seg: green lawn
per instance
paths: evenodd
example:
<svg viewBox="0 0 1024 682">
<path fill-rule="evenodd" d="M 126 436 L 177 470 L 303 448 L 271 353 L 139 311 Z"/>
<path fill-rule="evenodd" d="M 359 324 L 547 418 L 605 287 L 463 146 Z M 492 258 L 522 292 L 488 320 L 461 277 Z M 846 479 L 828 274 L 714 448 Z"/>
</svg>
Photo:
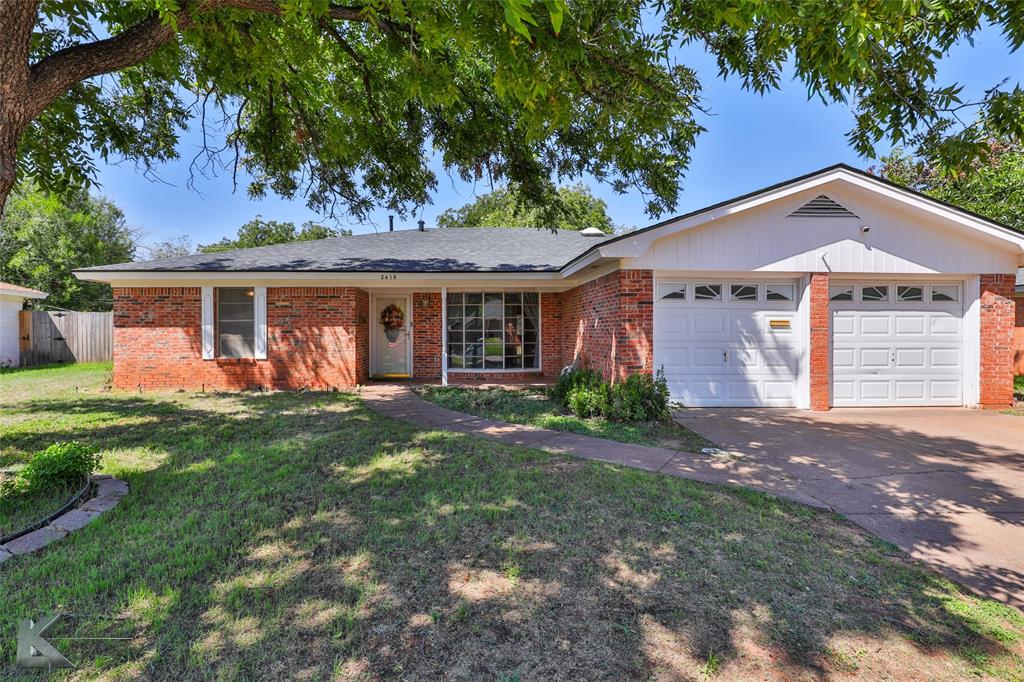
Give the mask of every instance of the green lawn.
<svg viewBox="0 0 1024 682">
<path fill-rule="evenodd" d="M 615 422 L 602 418 L 582 418 L 574 416 L 548 397 L 544 389 L 536 388 L 509 389 L 503 388 L 479 388 L 452 386 L 447 387 L 427 385 L 414 388 L 422 397 L 450 409 L 482 417 L 593 436 L 623 442 L 655 445 L 694 452 L 714 445 L 701 436 L 674 422 L 634 424 Z"/>
<path fill-rule="evenodd" d="M 80 666 L 75 679 L 487 679 L 807 679 L 829 677 L 961 680 L 972 676 L 1024 677 L 1024 617 L 1015 610 L 970 596 L 839 518 L 769 497 L 482 441 L 460 434 L 423 430 L 373 414 L 350 394 L 140 394 L 103 391 L 103 368 L 71 368 L 0 375 L 0 453 L 12 463 L 58 439 L 78 439 L 103 449 L 103 469 L 130 482 L 131 492 L 115 510 L 39 554 L 17 557 L 0 566 L 0 676 L 12 675 L 16 620 L 59 610 L 76 616 L 58 625 L 54 642 Z M 59 637 L 130 636 L 128 641 L 72 640 Z"/>
</svg>

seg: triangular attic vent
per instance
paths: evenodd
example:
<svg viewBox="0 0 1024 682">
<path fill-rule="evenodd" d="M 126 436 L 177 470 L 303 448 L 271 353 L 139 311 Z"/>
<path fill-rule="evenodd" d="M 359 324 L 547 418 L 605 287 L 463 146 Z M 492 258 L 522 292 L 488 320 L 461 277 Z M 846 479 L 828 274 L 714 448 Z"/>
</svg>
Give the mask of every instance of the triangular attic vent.
<svg viewBox="0 0 1024 682">
<path fill-rule="evenodd" d="M 790 217 L 814 217 L 857 218 L 858 216 L 825 195 L 819 195 L 814 199 L 807 203 L 790 214 Z"/>
</svg>

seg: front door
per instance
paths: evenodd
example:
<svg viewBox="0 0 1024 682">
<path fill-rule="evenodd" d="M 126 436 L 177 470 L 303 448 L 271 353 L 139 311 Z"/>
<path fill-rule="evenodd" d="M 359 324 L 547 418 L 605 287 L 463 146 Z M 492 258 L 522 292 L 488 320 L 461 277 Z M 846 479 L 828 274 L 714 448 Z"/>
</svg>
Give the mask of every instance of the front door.
<svg viewBox="0 0 1024 682">
<path fill-rule="evenodd" d="M 374 313 L 371 321 L 372 337 L 372 373 L 374 377 L 387 378 L 409 377 L 411 375 L 409 354 L 410 348 L 411 312 L 407 296 L 400 296 L 387 295 L 374 297 Z"/>
</svg>

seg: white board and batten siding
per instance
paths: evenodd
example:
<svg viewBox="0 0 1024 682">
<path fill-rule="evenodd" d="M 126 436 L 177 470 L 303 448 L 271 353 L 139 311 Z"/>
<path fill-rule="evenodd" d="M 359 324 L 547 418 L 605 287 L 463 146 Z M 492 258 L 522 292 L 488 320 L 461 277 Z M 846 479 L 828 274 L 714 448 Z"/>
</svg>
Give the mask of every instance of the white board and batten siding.
<svg viewBox="0 0 1024 682">
<path fill-rule="evenodd" d="M 1016 272 L 1016 256 L 988 236 L 956 229 L 938 217 L 920 214 L 894 201 L 872 196 L 860 190 L 834 183 L 732 214 L 724 215 L 704 224 L 654 240 L 642 255 L 622 260 L 625 268 L 656 270 L 671 273 L 720 271 L 725 272 L 805 273 L 827 271 L 837 273 L 874 273 L 920 275 Z M 858 217 L 830 218 L 789 217 L 792 212 L 819 195 L 828 195 Z"/>
</svg>

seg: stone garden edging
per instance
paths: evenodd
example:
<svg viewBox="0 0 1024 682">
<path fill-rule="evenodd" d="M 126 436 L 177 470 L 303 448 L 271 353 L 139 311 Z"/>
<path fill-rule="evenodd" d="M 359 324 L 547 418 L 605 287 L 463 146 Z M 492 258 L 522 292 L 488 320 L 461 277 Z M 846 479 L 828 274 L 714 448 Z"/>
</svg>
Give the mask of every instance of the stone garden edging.
<svg viewBox="0 0 1024 682">
<path fill-rule="evenodd" d="M 89 478 L 95 494 L 85 502 L 53 519 L 46 525 L 0 545 L 0 564 L 16 555 L 31 553 L 84 527 L 105 512 L 116 507 L 129 490 L 127 482 L 107 475 L 94 475 Z"/>
</svg>

